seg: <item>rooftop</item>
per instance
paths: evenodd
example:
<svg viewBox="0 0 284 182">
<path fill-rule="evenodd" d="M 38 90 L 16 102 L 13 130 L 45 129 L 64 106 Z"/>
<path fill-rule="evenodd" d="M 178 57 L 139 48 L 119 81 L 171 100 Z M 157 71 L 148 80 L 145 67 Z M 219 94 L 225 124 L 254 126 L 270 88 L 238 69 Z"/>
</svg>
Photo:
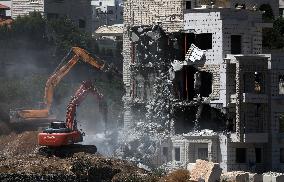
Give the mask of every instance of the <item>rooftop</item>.
<svg viewBox="0 0 284 182">
<path fill-rule="evenodd" d="M 0 4 L 0 9 L 5 10 L 10 10 L 10 7 L 6 6 L 2 4 Z"/>
<path fill-rule="evenodd" d="M 122 36 L 123 32 L 123 24 L 114 24 L 116 25 L 108 26 L 102 26 L 98 28 L 95 32 L 95 34 L 106 35 L 114 35 L 121 34 Z"/>
</svg>

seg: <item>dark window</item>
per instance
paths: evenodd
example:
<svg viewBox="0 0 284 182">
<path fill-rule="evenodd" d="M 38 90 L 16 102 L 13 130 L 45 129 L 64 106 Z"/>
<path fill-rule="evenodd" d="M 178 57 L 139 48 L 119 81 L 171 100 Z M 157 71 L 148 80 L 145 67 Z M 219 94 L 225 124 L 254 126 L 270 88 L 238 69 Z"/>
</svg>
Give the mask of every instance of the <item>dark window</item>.
<svg viewBox="0 0 284 182">
<path fill-rule="evenodd" d="M 236 163 L 246 163 L 246 148 L 236 148 Z"/>
<path fill-rule="evenodd" d="M 163 154 L 164 156 L 168 156 L 168 147 L 163 147 Z"/>
<path fill-rule="evenodd" d="M 102 2 L 99 2 L 99 6 L 102 6 Z"/>
<path fill-rule="evenodd" d="M 242 51 L 241 44 L 241 35 L 231 35 L 231 54 L 241 54 L 241 49 Z"/>
<path fill-rule="evenodd" d="M 86 23 L 85 20 L 79 19 L 79 28 L 85 28 L 86 27 Z"/>
<path fill-rule="evenodd" d="M 198 159 L 204 160 L 208 160 L 208 148 L 198 148 Z"/>
<path fill-rule="evenodd" d="M 213 85 L 212 80 L 213 78 L 212 73 L 202 71 L 201 74 L 201 84 L 199 92 L 201 96 L 205 97 L 209 97 L 209 96 L 212 92 L 212 83 Z"/>
<path fill-rule="evenodd" d="M 186 1 L 186 9 L 192 9 L 191 2 L 192 1 Z"/>
<path fill-rule="evenodd" d="M 181 148 L 177 147 L 175 149 L 175 161 L 180 161 L 180 149 Z"/>
<path fill-rule="evenodd" d="M 201 34 L 196 34 L 195 43 L 196 41 L 196 46 L 203 50 L 213 49 L 212 48 L 212 33 L 203 33 Z"/>
<path fill-rule="evenodd" d="M 258 94 L 262 92 L 263 88 L 263 83 L 262 85 L 263 81 L 263 77 L 261 73 L 255 72 L 254 75 L 254 89 L 255 93 L 259 93 Z"/>
<path fill-rule="evenodd" d="M 255 157 L 256 163 L 262 163 L 262 149 L 260 148 L 255 148 Z"/>
<path fill-rule="evenodd" d="M 280 148 L 280 163 L 284 163 L 284 148 Z"/>
<path fill-rule="evenodd" d="M 284 113 L 280 113 L 279 118 L 279 131 L 280 133 L 284 133 Z"/>
</svg>

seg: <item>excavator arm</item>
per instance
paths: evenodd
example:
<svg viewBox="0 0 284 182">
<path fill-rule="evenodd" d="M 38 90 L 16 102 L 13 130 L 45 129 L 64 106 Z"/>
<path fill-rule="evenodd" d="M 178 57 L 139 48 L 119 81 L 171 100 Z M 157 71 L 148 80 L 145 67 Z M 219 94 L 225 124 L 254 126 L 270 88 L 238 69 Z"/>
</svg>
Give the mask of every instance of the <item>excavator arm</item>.
<svg viewBox="0 0 284 182">
<path fill-rule="evenodd" d="M 98 99 L 99 103 L 100 110 L 102 113 L 105 121 L 106 123 L 107 108 L 105 104 L 101 104 L 104 103 L 105 103 L 103 99 L 103 95 L 100 93 L 98 91 L 94 86 L 91 81 L 84 81 L 83 83 L 72 98 L 69 103 L 67 107 L 66 118 L 66 127 L 73 131 L 73 130 L 77 130 L 76 113 L 77 108 L 80 104 L 86 97 L 90 92 L 92 94 Z"/>
<path fill-rule="evenodd" d="M 39 145 L 50 147 L 57 147 L 69 145 L 83 141 L 83 134 L 77 129 L 76 112 L 77 108 L 90 92 L 98 99 L 99 103 L 100 111 L 103 115 L 104 122 L 106 123 L 107 107 L 102 96 L 90 81 L 84 81 L 83 83 L 71 99 L 67 107 L 66 118 L 65 122 L 52 122 L 49 128 L 46 128 L 43 132 L 39 133 L 38 137 L 38 141 Z"/>
<path fill-rule="evenodd" d="M 108 71 L 113 68 L 109 66 L 103 61 L 102 60 L 93 58 L 87 51 L 81 48 L 77 47 L 72 47 L 70 51 L 74 53 L 74 56 L 64 65 L 60 68 L 55 71 L 49 78 L 46 83 L 45 89 L 44 102 L 44 109 L 23 110 L 11 111 L 10 114 L 10 119 L 12 122 L 16 120 L 23 119 L 21 120 L 38 119 L 45 119 L 49 117 L 49 113 L 51 106 L 53 100 L 54 90 L 57 85 L 61 80 L 72 68 L 79 60 L 81 60 L 87 63 L 100 70 L 104 71 Z"/>
<path fill-rule="evenodd" d="M 102 61 L 101 60 L 99 61 L 95 59 L 85 50 L 81 48 L 77 47 L 73 47 L 72 46 L 71 51 L 75 54 L 68 63 L 59 69 L 47 80 L 45 90 L 44 102 L 46 105 L 47 110 L 49 110 L 51 106 L 53 98 L 54 90 L 54 89 L 61 80 L 71 69 L 79 60 L 81 60 L 87 63 L 100 70 L 103 70 L 104 66 L 105 68 L 105 63 Z"/>
</svg>

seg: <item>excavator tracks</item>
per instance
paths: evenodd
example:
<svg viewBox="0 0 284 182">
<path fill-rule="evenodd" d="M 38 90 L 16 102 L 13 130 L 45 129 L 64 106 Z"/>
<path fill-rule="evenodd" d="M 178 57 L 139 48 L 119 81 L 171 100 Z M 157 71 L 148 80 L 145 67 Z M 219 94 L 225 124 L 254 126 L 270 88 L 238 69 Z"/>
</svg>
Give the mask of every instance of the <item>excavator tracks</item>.
<svg viewBox="0 0 284 182">
<path fill-rule="evenodd" d="M 39 148 L 38 153 L 40 155 L 48 157 L 54 156 L 62 158 L 71 157 L 73 156 L 73 154 L 82 152 L 84 153 L 93 154 L 97 153 L 97 147 L 94 145 L 87 145 L 74 144 L 65 146 L 57 147 L 43 147 Z"/>
</svg>

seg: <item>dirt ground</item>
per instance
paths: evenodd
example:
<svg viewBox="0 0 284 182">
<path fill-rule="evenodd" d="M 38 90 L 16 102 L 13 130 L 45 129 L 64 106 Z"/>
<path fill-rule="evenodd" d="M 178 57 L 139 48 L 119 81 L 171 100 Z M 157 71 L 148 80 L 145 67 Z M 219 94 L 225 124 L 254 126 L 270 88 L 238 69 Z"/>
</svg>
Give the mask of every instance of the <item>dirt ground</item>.
<svg viewBox="0 0 284 182">
<path fill-rule="evenodd" d="M 18 134 L 12 133 L 5 135 L 0 136 L 0 181 L 12 181 L 16 179 L 19 181 L 38 181 L 39 177 L 45 181 L 58 181 L 58 176 L 61 176 L 59 181 L 129 181 L 129 179 L 141 179 L 143 181 L 151 181 L 155 178 L 148 172 L 135 166 L 133 164 L 126 161 L 112 158 L 106 158 L 98 154 L 76 153 L 72 157 L 62 158 L 54 156 L 46 157 L 38 154 L 37 136 L 38 132 L 34 131 L 29 131 Z"/>
</svg>

